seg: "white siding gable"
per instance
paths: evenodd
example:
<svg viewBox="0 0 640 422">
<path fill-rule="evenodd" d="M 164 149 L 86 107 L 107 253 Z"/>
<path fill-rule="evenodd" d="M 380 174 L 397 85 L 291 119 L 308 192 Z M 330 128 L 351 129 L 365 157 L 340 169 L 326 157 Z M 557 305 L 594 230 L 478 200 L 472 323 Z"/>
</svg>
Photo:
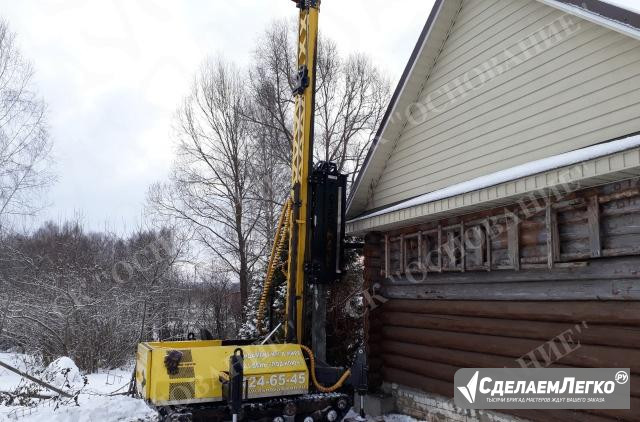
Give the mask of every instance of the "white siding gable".
<svg viewBox="0 0 640 422">
<path fill-rule="evenodd" d="M 640 41 L 533 0 L 464 0 L 453 26 L 433 69 L 416 92 L 419 102 L 397 139 L 391 140 L 395 145 L 369 198 L 367 209 L 382 207 L 458 183 L 528 162 L 581 148 L 640 131 Z"/>
</svg>

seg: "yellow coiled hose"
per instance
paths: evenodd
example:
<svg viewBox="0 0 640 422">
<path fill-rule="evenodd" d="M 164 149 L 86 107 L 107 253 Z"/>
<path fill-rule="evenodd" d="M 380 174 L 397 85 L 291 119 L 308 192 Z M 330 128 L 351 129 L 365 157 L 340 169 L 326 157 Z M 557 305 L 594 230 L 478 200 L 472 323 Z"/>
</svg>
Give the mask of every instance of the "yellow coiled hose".
<svg viewBox="0 0 640 422">
<path fill-rule="evenodd" d="M 289 229 L 288 231 L 291 214 L 291 199 L 289 198 L 284 205 L 279 220 L 275 236 L 267 269 L 267 273 L 263 287 L 259 303 L 257 315 L 257 330 L 259 334 L 263 334 L 263 323 L 266 306 L 274 275 L 276 271 L 278 259 L 279 259 L 286 243 L 288 239 Z"/>
<path fill-rule="evenodd" d="M 263 323 L 266 306 L 274 275 L 277 268 L 277 263 L 288 239 L 289 231 L 289 224 L 291 216 L 291 201 L 290 197 L 284 205 L 279 220 L 269 261 L 265 280 L 259 303 L 257 315 L 257 330 L 261 335 L 263 332 Z M 312 382 L 317 390 L 324 393 L 330 393 L 335 391 L 341 387 L 351 374 L 351 370 L 347 370 L 333 386 L 329 387 L 325 387 L 318 382 L 315 371 L 315 358 L 311 349 L 304 345 L 300 345 L 301 349 L 308 355 L 310 363 L 310 370 Z"/>
<path fill-rule="evenodd" d="M 301 344 L 300 346 L 303 351 L 306 352 L 309 358 L 311 367 L 310 370 L 312 380 L 314 385 L 318 391 L 325 393 L 330 393 L 335 391 L 341 387 L 351 374 L 350 370 L 345 371 L 338 381 L 334 385 L 330 387 L 326 387 L 322 385 L 317 381 L 315 371 L 315 358 L 311 349 L 306 346 Z"/>
</svg>

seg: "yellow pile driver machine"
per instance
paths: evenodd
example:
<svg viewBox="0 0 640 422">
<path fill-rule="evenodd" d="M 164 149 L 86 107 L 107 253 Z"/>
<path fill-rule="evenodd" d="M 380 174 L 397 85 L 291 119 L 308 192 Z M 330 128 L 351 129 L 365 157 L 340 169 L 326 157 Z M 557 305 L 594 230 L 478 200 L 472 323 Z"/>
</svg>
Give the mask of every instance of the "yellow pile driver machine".
<svg viewBox="0 0 640 422">
<path fill-rule="evenodd" d="M 361 349 L 351 370 L 316 364 L 316 357 L 325 361 L 326 286 L 340 279 L 343 271 L 344 249 L 344 224 L 346 177 L 338 172 L 334 164 L 323 162 L 313 165 L 313 132 L 316 55 L 320 0 L 293 0 L 299 10 L 298 71 L 294 92 L 295 106 L 291 174 L 291 194 L 284 206 L 275 237 L 258 312 L 258 328 L 261 333 L 272 282 L 281 253 L 288 241 L 287 286 L 284 344 L 267 344 L 273 332 L 261 340 L 241 341 L 204 339 L 175 342 L 146 342 L 138 345 L 135 378 L 136 392 L 158 410 L 162 421 L 300 421 L 309 422 L 341 420 L 351 407 L 353 392 L 366 390 L 366 372 L 365 355 Z"/>
</svg>

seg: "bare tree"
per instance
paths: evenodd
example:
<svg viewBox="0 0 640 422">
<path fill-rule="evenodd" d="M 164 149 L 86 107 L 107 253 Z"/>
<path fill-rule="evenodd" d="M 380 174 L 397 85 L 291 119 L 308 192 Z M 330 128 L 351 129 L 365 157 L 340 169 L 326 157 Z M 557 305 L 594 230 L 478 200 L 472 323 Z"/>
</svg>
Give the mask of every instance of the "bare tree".
<svg viewBox="0 0 640 422">
<path fill-rule="evenodd" d="M 390 97 L 390 86 L 388 81 L 373 64 L 370 58 L 362 54 L 353 54 L 345 59 L 340 57 L 336 44 L 330 40 L 325 40 L 320 46 L 318 58 L 316 105 L 315 155 L 317 159 L 337 163 L 339 171 L 349 174 L 351 183 L 354 180 L 372 141 L 376 130 L 381 121 Z"/>
<path fill-rule="evenodd" d="M 0 227 L 7 224 L 7 218 L 33 214 L 38 208 L 37 194 L 54 180 L 49 170 L 49 161 L 51 146 L 45 123 L 46 109 L 45 104 L 34 91 L 32 86 L 33 70 L 31 65 L 21 54 L 16 45 L 15 35 L 11 33 L 6 22 L 0 19 Z"/>
<path fill-rule="evenodd" d="M 336 42 L 320 35 L 317 62 L 316 100 L 314 157 L 318 160 L 337 162 L 339 170 L 349 174 L 352 182 L 362 164 L 375 132 L 382 118 L 390 97 L 390 85 L 388 80 L 369 58 L 362 54 L 355 54 L 342 58 Z M 272 24 L 259 39 L 255 53 L 251 75 L 254 112 L 249 118 L 255 123 L 273 132 L 271 140 L 283 164 L 289 165 L 292 134 L 293 99 L 291 94 L 296 72 L 296 41 L 295 26 L 283 21 L 277 21 Z"/>
<path fill-rule="evenodd" d="M 253 185 L 254 195 L 258 199 L 257 204 L 260 208 L 262 218 L 258 221 L 257 228 L 265 245 L 270 245 L 275 235 L 275 230 L 281 207 L 289 194 L 291 176 L 289 162 L 285 163 L 282 158 L 282 143 L 276 140 L 281 136 L 281 132 L 272 126 L 278 123 L 271 117 L 265 114 L 267 110 L 252 103 L 253 110 L 251 114 L 255 116 L 262 114 L 260 121 L 265 122 L 269 121 L 273 124 L 266 125 L 260 124 L 252 124 L 252 134 L 254 141 L 254 152 L 253 166 L 257 182 Z M 263 256 L 265 266 L 267 256 Z"/>
<path fill-rule="evenodd" d="M 295 34 L 293 26 L 284 21 L 275 21 L 259 38 L 250 70 L 251 89 L 253 104 L 248 117 L 262 129 L 264 133 L 270 133 L 269 145 L 282 165 L 290 167 L 293 130 L 293 110 L 295 103 L 292 94 L 296 69 Z"/>
<path fill-rule="evenodd" d="M 195 319 L 190 326 L 188 318 L 204 305 L 197 303 L 190 307 L 189 292 L 198 286 L 186 277 L 181 268 L 184 242 L 171 229 L 141 230 L 126 238 L 104 233 L 85 233 L 78 223 L 68 223 L 62 226 L 48 223 L 31 234 L 8 234 L 0 244 L 0 347 L 20 347 L 27 352 L 38 355 L 48 362 L 60 356 L 70 356 L 81 368 L 92 371 L 102 367 L 117 367 L 129 361 L 139 341 L 185 338 L 188 331 L 204 322 Z"/>
<path fill-rule="evenodd" d="M 199 314 L 193 325 L 199 329 L 206 329 L 216 338 L 224 339 L 236 337 L 241 317 L 241 311 L 237 288 L 237 284 L 233 284 L 228 278 L 216 271 L 214 267 L 204 267 L 197 273 L 197 280 L 192 286 L 193 299 Z"/>
<path fill-rule="evenodd" d="M 317 63 L 314 159 L 336 162 L 340 171 L 349 174 L 352 183 L 363 162 L 376 130 L 382 118 L 390 97 L 390 83 L 365 55 L 356 54 L 343 58 L 334 41 L 320 36 Z M 259 37 L 249 72 L 251 88 L 251 107 L 244 109 L 245 117 L 254 124 L 254 132 L 260 148 L 259 157 L 269 157 L 268 162 L 260 165 L 263 171 L 261 180 L 270 182 L 271 190 L 265 189 L 259 194 L 265 218 L 259 228 L 266 245 L 271 244 L 279 210 L 289 192 L 294 100 L 292 93 L 296 73 L 297 29 L 294 22 L 276 21 Z M 250 337 L 255 331 L 255 310 L 248 309 L 242 334 Z M 251 291 L 252 300 L 257 300 L 262 289 L 261 279 L 256 279 Z M 283 298 L 275 297 L 276 308 Z M 281 297 L 285 290 L 279 289 L 278 293 Z"/>
<path fill-rule="evenodd" d="M 213 254 L 225 269 L 233 273 L 239 280 L 242 305 L 246 303 L 248 288 L 256 263 L 264 252 L 265 245 L 258 237 L 256 227 L 261 217 L 260 201 L 255 196 L 255 185 L 257 177 L 252 161 L 256 151 L 252 143 L 250 123 L 243 117 L 243 110 L 249 107 L 245 83 L 240 69 L 221 60 L 206 61 L 195 79 L 192 91 L 178 111 L 177 124 L 177 144 L 178 156 L 171 178 L 171 183 L 167 185 L 155 185 L 150 192 L 150 202 L 157 213 L 180 220 L 193 229 L 197 240 Z"/>
</svg>

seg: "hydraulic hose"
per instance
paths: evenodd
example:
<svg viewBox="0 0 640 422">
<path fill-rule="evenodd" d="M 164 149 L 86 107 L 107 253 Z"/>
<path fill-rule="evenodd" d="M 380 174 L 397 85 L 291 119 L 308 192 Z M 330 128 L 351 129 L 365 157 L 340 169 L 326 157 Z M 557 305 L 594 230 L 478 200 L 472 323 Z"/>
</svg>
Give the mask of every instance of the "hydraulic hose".
<svg viewBox="0 0 640 422">
<path fill-rule="evenodd" d="M 320 384 L 317 380 L 315 370 L 315 358 L 313 353 L 311 349 L 306 346 L 301 344 L 300 346 L 303 351 L 306 352 L 309 358 L 311 367 L 310 370 L 311 377 L 314 385 L 317 390 L 324 393 L 330 393 L 335 391 L 341 387 L 351 374 L 351 370 L 346 370 L 340 378 L 334 385 L 330 387 L 326 387 Z"/>
<path fill-rule="evenodd" d="M 267 273 L 259 302 L 257 314 L 257 330 L 259 334 L 263 334 L 263 324 L 264 316 L 269 295 L 274 276 L 277 268 L 277 264 L 288 238 L 289 223 L 291 215 L 291 199 L 289 198 L 285 203 L 282 210 L 275 235 L 267 269 Z"/>
</svg>

